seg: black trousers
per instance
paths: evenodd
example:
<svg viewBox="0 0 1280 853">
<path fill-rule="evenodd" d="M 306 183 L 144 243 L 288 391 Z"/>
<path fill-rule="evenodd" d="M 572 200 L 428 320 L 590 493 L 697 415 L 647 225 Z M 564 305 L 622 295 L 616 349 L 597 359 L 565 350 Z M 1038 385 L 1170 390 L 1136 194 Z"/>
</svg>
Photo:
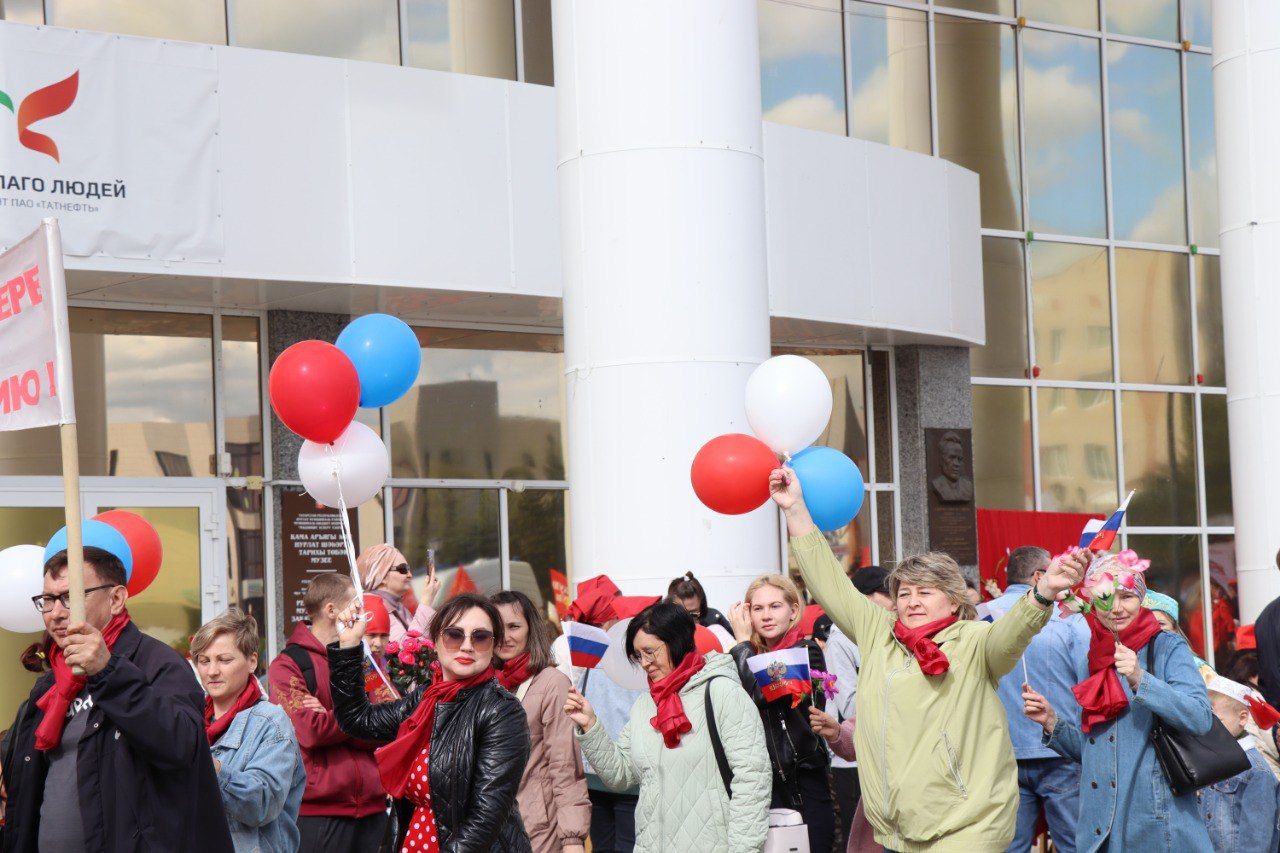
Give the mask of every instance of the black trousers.
<svg viewBox="0 0 1280 853">
<path fill-rule="evenodd" d="M 639 796 L 589 789 L 588 794 L 592 808 L 590 828 L 590 840 L 593 853 L 632 853 L 635 843 L 635 811 Z"/>
<path fill-rule="evenodd" d="M 330 816 L 301 816 L 298 820 L 300 835 L 299 853 L 365 853 L 378 850 L 383 841 L 388 819 L 386 814 L 381 812 L 361 818 Z"/>
<path fill-rule="evenodd" d="M 831 773 L 833 794 L 838 813 L 836 837 L 838 850 L 845 850 L 854 813 L 860 796 L 860 783 L 857 767 L 831 767 Z"/>
<path fill-rule="evenodd" d="M 815 770 L 801 769 L 790 782 L 800 801 L 799 810 L 807 827 L 811 853 L 830 853 L 834 848 L 836 826 L 833 801 L 828 778 L 828 768 Z M 790 794 L 775 774 L 771 808 L 797 808 Z"/>
</svg>

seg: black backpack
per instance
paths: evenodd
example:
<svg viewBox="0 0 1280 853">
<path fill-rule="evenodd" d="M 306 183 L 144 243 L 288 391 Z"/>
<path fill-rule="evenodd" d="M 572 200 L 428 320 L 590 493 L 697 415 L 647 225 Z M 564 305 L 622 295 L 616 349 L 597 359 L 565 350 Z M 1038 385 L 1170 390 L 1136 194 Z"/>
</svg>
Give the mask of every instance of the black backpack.
<svg viewBox="0 0 1280 853">
<path fill-rule="evenodd" d="M 316 696 L 317 688 L 317 680 L 313 661 L 309 652 L 300 646 L 296 645 L 287 645 L 283 650 L 283 654 L 293 660 L 300 670 L 309 693 Z"/>
</svg>

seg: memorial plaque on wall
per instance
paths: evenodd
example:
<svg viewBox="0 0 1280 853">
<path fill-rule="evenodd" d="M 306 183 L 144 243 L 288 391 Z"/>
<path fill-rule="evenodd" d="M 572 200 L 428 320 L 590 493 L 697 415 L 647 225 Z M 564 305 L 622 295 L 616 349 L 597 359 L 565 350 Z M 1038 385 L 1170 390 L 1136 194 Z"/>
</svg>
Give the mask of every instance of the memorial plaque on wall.
<svg viewBox="0 0 1280 853">
<path fill-rule="evenodd" d="M 931 550 L 944 552 L 962 565 L 977 565 L 976 510 L 973 476 L 971 429 L 924 429 L 925 436 L 929 545 Z"/>
<path fill-rule="evenodd" d="M 285 489 L 280 492 L 282 576 L 284 591 L 284 613 L 287 624 L 286 634 L 291 631 L 294 624 L 307 618 L 303 598 L 312 578 L 317 574 L 336 571 L 347 575 L 350 570 L 343 540 L 338 510 L 320 506 L 307 494 Z M 349 510 L 349 520 L 353 534 L 358 536 L 355 510 Z M 358 537 L 354 549 L 359 553 Z"/>
</svg>

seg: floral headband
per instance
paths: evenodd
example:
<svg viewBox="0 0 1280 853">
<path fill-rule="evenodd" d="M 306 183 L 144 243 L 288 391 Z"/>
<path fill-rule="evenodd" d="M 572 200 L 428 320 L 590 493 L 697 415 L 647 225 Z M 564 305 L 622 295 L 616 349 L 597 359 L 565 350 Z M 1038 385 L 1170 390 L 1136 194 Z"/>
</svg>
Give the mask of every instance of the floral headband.
<svg viewBox="0 0 1280 853">
<path fill-rule="evenodd" d="M 1145 573 L 1150 566 L 1150 560 L 1140 558 L 1136 552 L 1126 548 L 1117 554 L 1098 556 L 1089 567 L 1081 584 L 1075 589 L 1068 591 L 1058 604 L 1063 614 L 1087 612 L 1095 608 L 1105 611 L 1113 609 L 1116 594 L 1123 589 L 1143 599 L 1147 592 Z M 1074 553 L 1080 549 L 1071 548 L 1065 554 Z"/>
</svg>

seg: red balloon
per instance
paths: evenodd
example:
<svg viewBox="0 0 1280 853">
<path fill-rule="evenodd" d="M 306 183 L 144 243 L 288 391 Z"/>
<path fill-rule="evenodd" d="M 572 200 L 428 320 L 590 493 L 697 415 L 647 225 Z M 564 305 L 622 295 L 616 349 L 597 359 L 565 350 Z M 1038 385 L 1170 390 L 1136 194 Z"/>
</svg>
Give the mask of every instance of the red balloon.
<svg viewBox="0 0 1280 853">
<path fill-rule="evenodd" d="M 148 587 L 157 576 L 162 562 L 162 545 L 159 535 L 151 523 L 137 514 L 123 510 L 110 510 L 97 515 L 93 518 L 106 523 L 121 533 L 129 544 L 133 559 L 133 567 L 127 586 L 129 596 L 136 596 Z"/>
<path fill-rule="evenodd" d="M 704 505 L 716 512 L 733 515 L 747 513 L 758 508 L 769 499 L 769 475 L 778 465 L 778 458 L 771 449 L 755 437 L 743 434 L 727 434 L 710 440 L 697 453 L 691 467 L 691 480 L 695 492 Z"/>
<path fill-rule="evenodd" d="M 306 340 L 288 347 L 275 361 L 269 374 L 269 394 L 273 409 L 286 426 L 301 437 L 318 443 L 329 444 L 336 440 L 353 420 L 359 403 L 360 387 L 357 372 L 349 357 L 334 345 L 318 340 Z"/>
<path fill-rule="evenodd" d="M 710 652 L 723 652 L 719 638 L 707 628 L 701 625 L 695 625 L 695 631 L 694 642 L 696 652 L 700 655 L 704 655 Z"/>
</svg>

